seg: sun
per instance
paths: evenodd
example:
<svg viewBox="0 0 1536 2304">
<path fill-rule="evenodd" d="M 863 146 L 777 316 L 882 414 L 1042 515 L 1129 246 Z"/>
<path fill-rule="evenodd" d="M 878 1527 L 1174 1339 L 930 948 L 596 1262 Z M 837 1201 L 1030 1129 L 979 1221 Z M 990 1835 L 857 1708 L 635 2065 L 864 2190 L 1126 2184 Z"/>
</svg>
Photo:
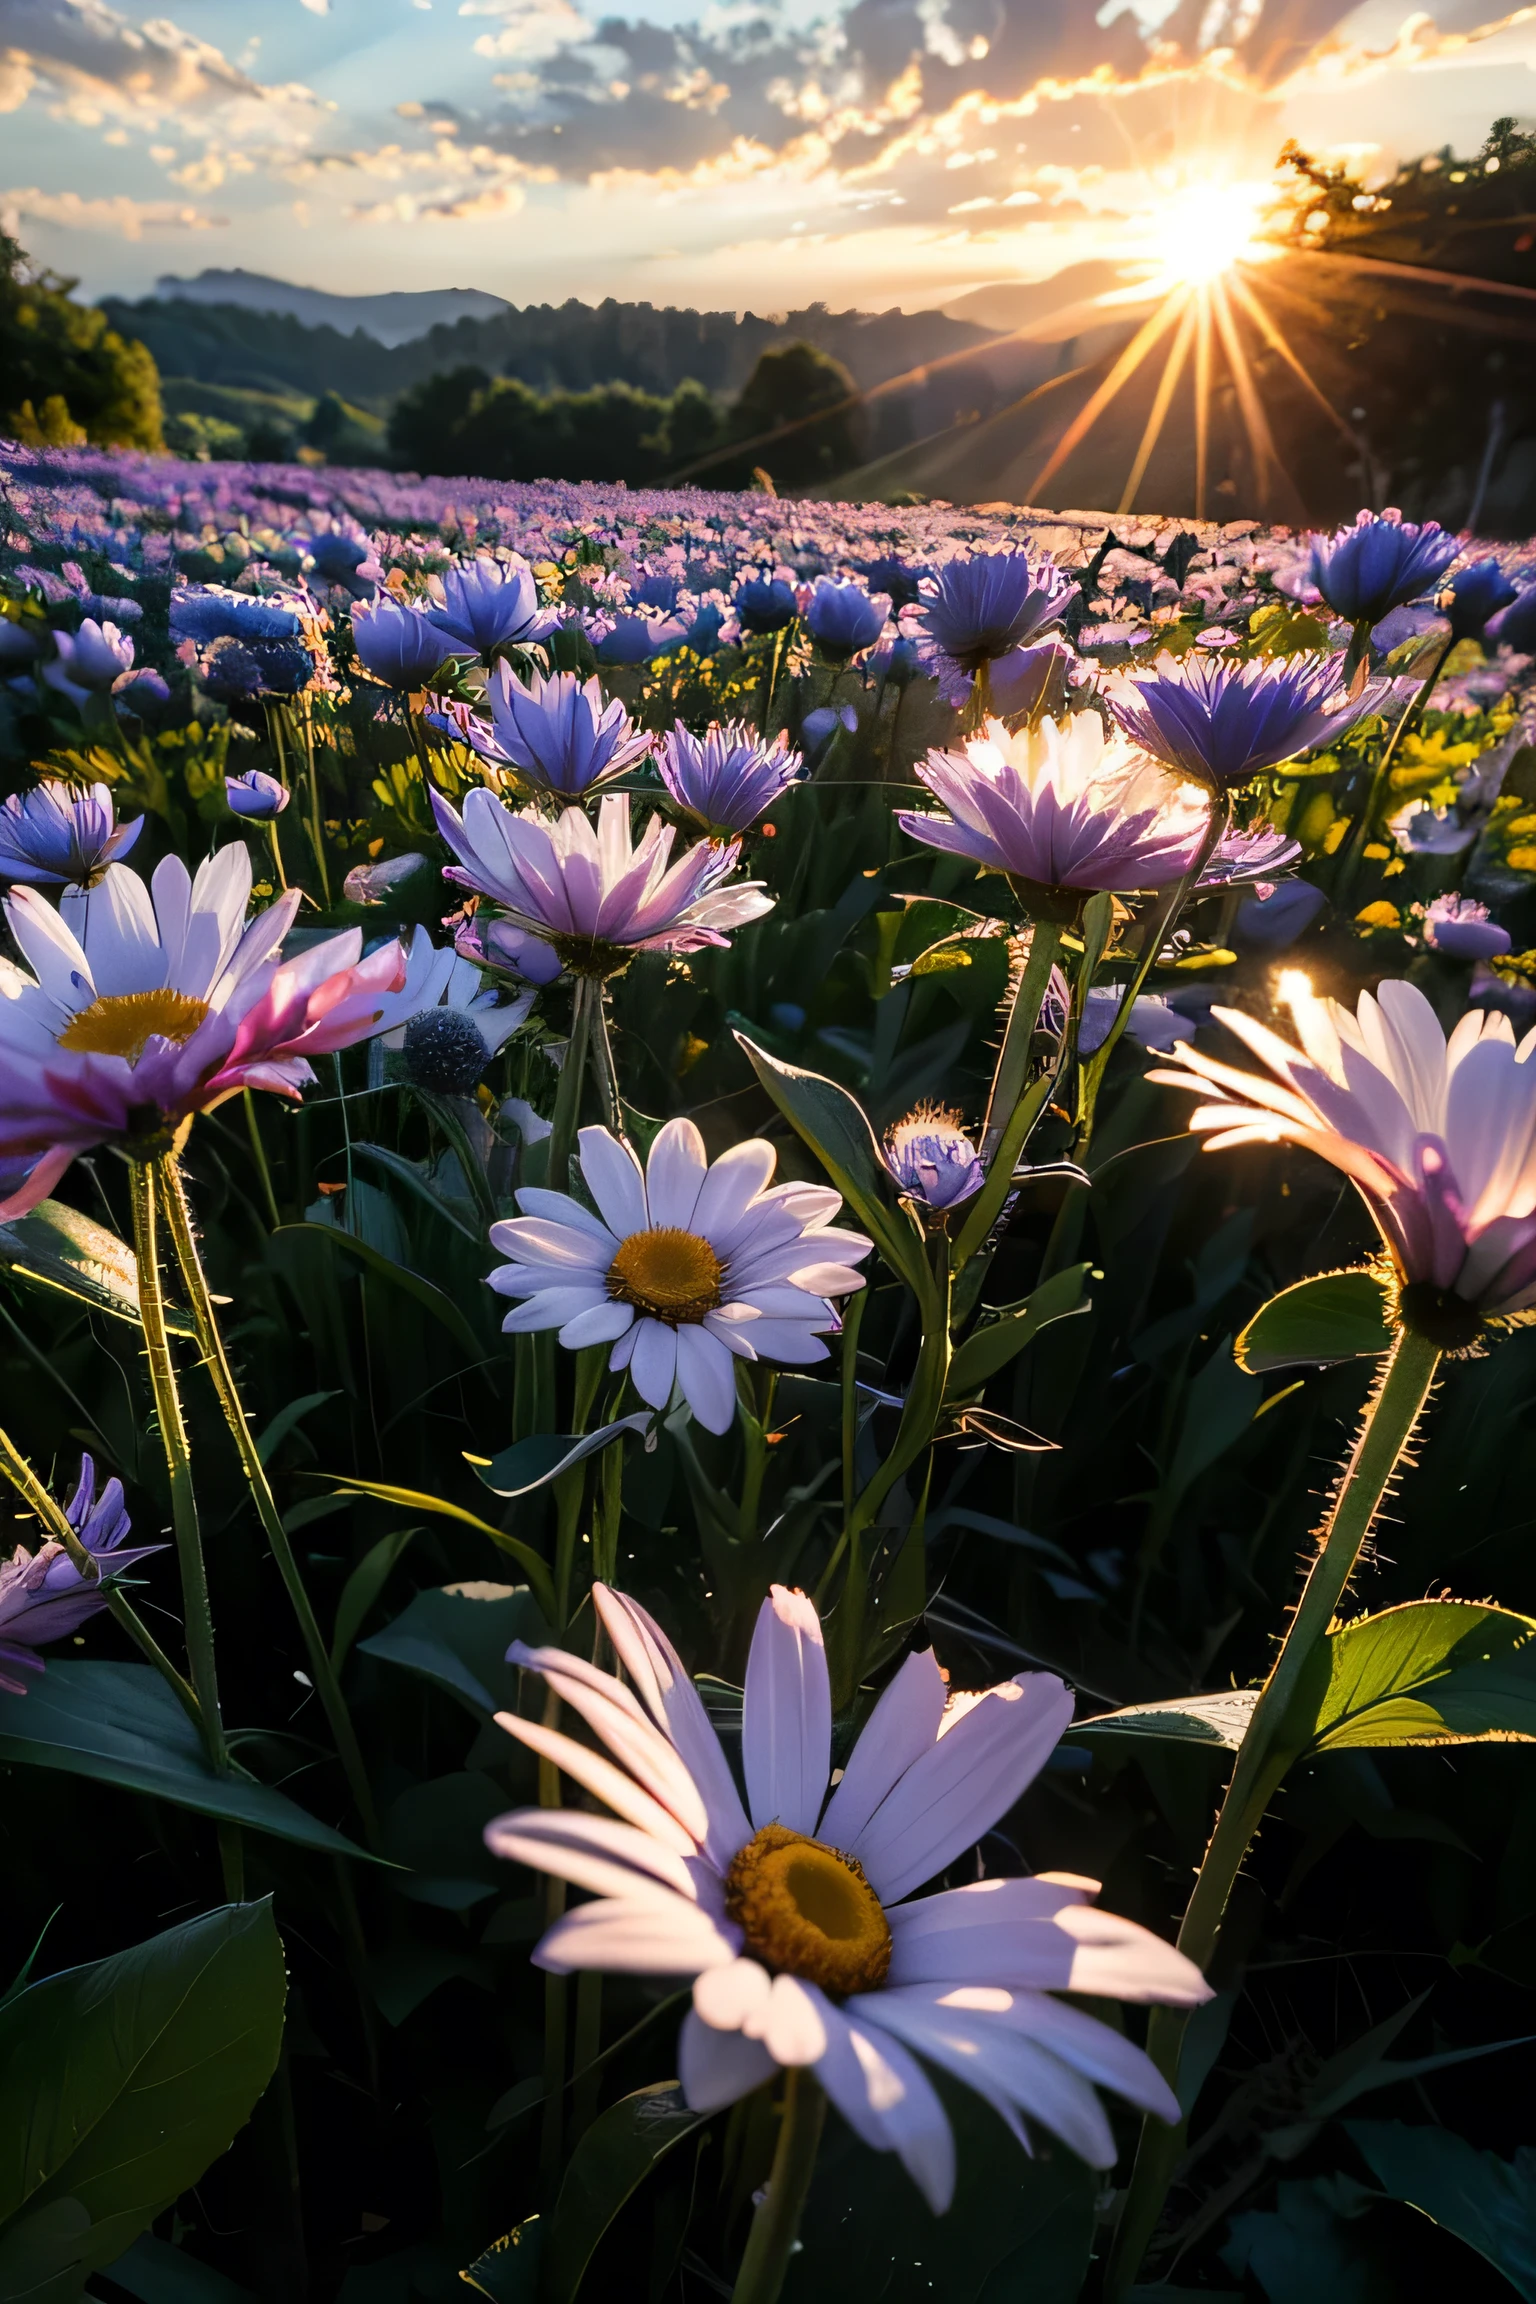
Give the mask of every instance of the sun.
<svg viewBox="0 0 1536 2304">
<path fill-rule="evenodd" d="M 1148 256 L 1156 266 L 1158 286 L 1202 286 L 1228 272 L 1236 263 L 1257 261 L 1270 252 L 1259 236 L 1262 212 L 1273 200 L 1273 187 L 1208 179 L 1185 183 L 1166 195 L 1147 216 L 1145 235 Z"/>
</svg>

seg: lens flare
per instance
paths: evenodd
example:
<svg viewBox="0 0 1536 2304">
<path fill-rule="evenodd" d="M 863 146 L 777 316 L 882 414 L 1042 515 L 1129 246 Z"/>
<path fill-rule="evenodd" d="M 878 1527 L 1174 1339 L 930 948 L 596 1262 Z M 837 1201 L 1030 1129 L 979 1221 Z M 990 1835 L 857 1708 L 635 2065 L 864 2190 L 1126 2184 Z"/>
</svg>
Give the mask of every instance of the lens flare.
<svg viewBox="0 0 1536 2304">
<path fill-rule="evenodd" d="M 1252 261 L 1268 252 L 1258 237 L 1262 209 L 1274 193 L 1259 185 L 1206 180 L 1187 184 L 1170 193 L 1148 220 L 1149 252 L 1157 264 L 1161 283 L 1199 285 L 1213 281 L 1242 261 Z"/>
</svg>

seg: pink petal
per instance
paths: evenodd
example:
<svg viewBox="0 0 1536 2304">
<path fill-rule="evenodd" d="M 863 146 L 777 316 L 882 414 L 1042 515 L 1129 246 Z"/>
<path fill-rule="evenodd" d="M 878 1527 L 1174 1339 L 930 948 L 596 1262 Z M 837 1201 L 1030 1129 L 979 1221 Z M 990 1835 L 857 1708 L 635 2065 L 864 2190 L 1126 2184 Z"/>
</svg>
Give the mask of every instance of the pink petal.
<svg viewBox="0 0 1536 2304">
<path fill-rule="evenodd" d="M 483 1834 L 487 1848 L 499 1857 L 539 1870 L 603 1896 L 640 1896 L 651 1890 L 680 1895 L 692 1904 L 699 1901 L 699 1882 L 688 1861 L 637 1828 L 606 1818 L 560 1809 L 524 1808 L 491 1820 Z"/>
<path fill-rule="evenodd" d="M 720 2031 L 749 2031 L 754 2038 L 760 2036 L 773 1983 L 767 1971 L 751 1957 L 742 1957 L 729 1966 L 708 1971 L 696 1981 L 692 2004 L 703 2022 Z"/>
<path fill-rule="evenodd" d="M 560 1732 L 505 1712 L 496 1714 L 497 1724 L 541 1756 L 554 1762 L 562 1772 L 606 1804 L 620 1816 L 680 1855 L 695 1855 L 699 1842 L 660 1802 L 607 1759 Z"/>
</svg>

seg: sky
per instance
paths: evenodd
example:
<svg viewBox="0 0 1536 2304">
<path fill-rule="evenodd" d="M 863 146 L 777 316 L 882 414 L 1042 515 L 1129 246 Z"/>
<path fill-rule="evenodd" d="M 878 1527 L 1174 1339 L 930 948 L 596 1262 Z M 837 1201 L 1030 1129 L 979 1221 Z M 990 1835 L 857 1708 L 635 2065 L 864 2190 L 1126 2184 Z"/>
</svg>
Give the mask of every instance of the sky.
<svg viewBox="0 0 1536 2304">
<path fill-rule="evenodd" d="M 607 297 L 775 313 L 822 298 L 836 307 L 919 309 L 996 281 L 1039 280 L 1088 257 L 1147 258 L 1266 181 L 1286 137 L 1375 170 L 1446 144 L 1473 151 L 1498 113 L 1536 124 L 1536 5 L 1499 16 L 1482 0 L 1438 0 L 1412 15 L 1392 0 L 963 0 L 641 0 L 633 13 L 609 15 L 587 0 L 169 0 L 174 17 L 87 0 L 0 0 L 0 218 L 38 260 L 80 278 L 87 293 L 149 294 L 158 275 L 234 265 L 346 294 L 470 285 L 521 303 Z"/>
</svg>

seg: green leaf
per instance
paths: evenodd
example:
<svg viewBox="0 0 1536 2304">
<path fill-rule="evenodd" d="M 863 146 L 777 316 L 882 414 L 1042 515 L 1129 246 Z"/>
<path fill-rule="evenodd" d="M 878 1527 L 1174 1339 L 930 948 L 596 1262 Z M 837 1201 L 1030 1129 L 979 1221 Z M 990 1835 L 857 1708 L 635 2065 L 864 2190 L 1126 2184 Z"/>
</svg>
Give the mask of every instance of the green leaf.
<svg viewBox="0 0 1536 2304">
<path fill-rule="evenodd" d="M 257 2304 L 250 2292 L 178 2247 L 147 2233 L 142 2233 L 125 2254 L 103 2269 L 109 2278 L 142 2304 Z"/>
<path fill-rule="evenodd" d="M 267 1465 L 278 1448 L 305 1416 L 314 1409 L 341 1395 L 335 1391 L 321 1391 L 300 1397 L 290 1402 L 270 1421 L 257 1440 L 257 1453 L 263 1465 Z"/>
<path fill-rule="evenodd" d="M 26 2217 L 36 2238 L 38 2214 L 75 2200 L 90 2220 L 80 2240 L 86 2273 L 111 2265 L 153 2220 L 201 2177 L 245 2123 L 275 2069 L 282 2031 L 285 1982 L 283 1958 L 269 1899 L 208 1913 L 130 1950 L 34 1984 L 0 2015 L 0 2247 Z"/>
<path fill-rule="evenodd" d="M 1075 1723 L 1067 1732 L 1073 1736 L 1153 1738 L 1235 1751 L 1239 1747 L 1260 1693 L 1257 1689 L 1235 1689 L 1209 1695 L 1171 1699 L 1133 1706 Z"/>
<path fill-rule="evenodd" d="M 892 1182 L 863 1109 L 842 1087 L 822 1076 L 777 1060 L 738 1031 L 736 1038 L 773 1101 L 815 1153 L 830 1178 L 893 1270 L 900 1274 L 924 1301 L 932 1294 L 932 1284 L 918 1233 L 894 1204 Z"/>
<path fill-rule="evenodd" d="M 0 1226 L 0 1262 L 19 1278 L 70 1296 L 90 1309 L 139 1325 L 139 1307 L 136 1260 L 132 1248 L 113 1232 L 97 1224 L 69 1205 L 46 1198 L 27 1214 Z M 189 1337 L 195 1334 L 189 1313 L 171 1304 L 166 1309 L 167 1328 L 175 1335 Z"/>
<path fill-rule="evenodd" d="M 536 2304 L 546 2225 L 534 2214 L 496 2242 L 459 2275 L 463 2281 L 496 2304 Z"/>
<path fill-rule="evenodd" d="M 376 1543 L 350 1573 L 337 1606 L 331 1652 L 332 1668 L 338 1673 L 372 1606 L 376 1603 L 395 1565 L 418 1530 L 407 1527 L 390 1532 Z"/>
<path fill-rule="evenodd" d="M 307 1812 L 284 1793 L 237 1772 L 221 1777 L 209 1765 L 195 1727 L 159 1673 L 147 1663 L 81 1659 L 52 1663 L 25 1696 L 0 1694 L 0 1762 L 49 1767 L 158 1797 L 202 1814 L 237 1822 L 293 1843 L 334 1854 L 361 1857 L 364 1851 Z"/>
<path fill-rule="evenodd" d="M 361 1142 L 353 1145 L 353 1156 L 370 1162 L 400 1183 L 419 1201 L 479 1248 L 485 1248 L 485 1236 L 482 1230 L 465 1221 L 461 1211 L 433 1183 L 428 1169 L 383 1146 Z"/>
<path fill-rule="evenodd" d="M 1321 1274 L 1287 1288 L 1263 1306 L 1238 1336 L 1233 1352 L 1240 1368 L 1250 1375 L 1298 1364 L 1323 1365 L 1352 1358 L 1384 1354 L 1391 1349 L 1393 1338 L 1387 1315 L 1388 1286 L 1373 1268 Z"/>
<path fill-rule="evenodd" d="M 510 1499 L 526 1495 L 551 1482 L 563 1472 L 596 1453 L 628 1432 L 644 1434 L 653 1421 L 652 1410 L 636 1411 L 587 1435 L 536 1434 L 510 1447 L 491 1460 L 466 1457 L 477 1477 L 495 1494 Z"/>
<path fill-rule="evenodd" d="M 419 1673 L 459 1698 L 475 1713 L 485 1718 L 516 1703 L 516 1672 L 505 1660 L 507 1648 L 517 1638 L 535 1646 L 548 1638 L 548 1624 L 531 1589 L 484 1582 L 463 1582 L 417 1592 L 405 1610 L 381 1632 L 359 1643 L 360 1651 Z"/>
<path fill-rule="evenodd" d="M 560 2189 L 545 2246 L 544 2304 L 571 2304 L 603 2234 L 636 2189 L 672 2147 L 700 2126 L 706 2116 L 691 2111 L 683 2100 L 680 2083 L 671 2081 L 644 2087 L 603 2112 L 584 2133 L 573 2154 Z"/>
<path fill-rule="evenodd" d="M 477 1364 L 485 1358 L 485 1345 L 453 1299 L 408 1266 L 400 1264 L 363 1239 L 336 1226 L 306 1221 L 282 1226 L 270 1235 L 273 1243 L 283 1244 L 300 1236 L 313 1236 L 329 1242 L 335 1249 L 359 1262 L 365 1269 L 412 1298 L 453 1336 L 469 1360 Z"/>
<path fill-rule="evenodd" d="M 553 1621 L 557 1614 L 553 1582 L 547 1563 L 531 1547 L 463 1507 L 426 1493 L 388 1484 L 349 1480 L 339 1483 L 338 1494 L 360 1494 L 433 1515 L 454 1519 L 479 1531 L 521 1566 L 547 1618 Z"/>
<path fill-rule="evenodd" d="M 1022 1301 L 984 1314 L 984 1324 L 978 1326 L 955 1348 L 950 1365 L 946 1396 L 959 1399 L 975 1393 L 1049 1324 L 1092 1309 L 1083 1287 L 1091 1267 L 1087 1261 L 1056 1273 Z"/>
<path fill-rule="evenodd" d="M 1463 1743 L 1492 1740 L 1536 1740 L 1536 1620 L 1484 1604 L 1453 1600 L 1409 1603 L 1360 1620 L 1331 1633 L 1310 1658 L 1285 1724 L 1284 1743 L 1296 1753 L 1368 1747 Z"/>
<path fill-rule="evenodd" d="M 1444 2127 L 1350 2120 L 1344 2127 L 1388 2196 L 1408 2204 L 1461 2239 L 1493 2265 L 1528 2304 L 1536 2304 L 1536 2151 L 1523 2147 L 1510 2164 Z"/>
<path fill-rule="evenodd" d="M 32 2213 L 24 2213 L 0 2227 L 0 2295 L 10 2304 L 65 2304 L 79 2296 L 89 2267 L 90 2214 L 81 2202 L 65 2195 Z"/>
<path fill-rule="evenodd" d="M 1176 1445 L 1160 1484 L 1163 1509 L 1171 1513 L 1195 1483 L 1249 1427 L 1259 1406 L 1261 1387 L 1255 1379 L 1241 1372 L 1224 1350 L 1218 1349 L 1201 1367 L 1185 1391 Z"/>
</svg>

